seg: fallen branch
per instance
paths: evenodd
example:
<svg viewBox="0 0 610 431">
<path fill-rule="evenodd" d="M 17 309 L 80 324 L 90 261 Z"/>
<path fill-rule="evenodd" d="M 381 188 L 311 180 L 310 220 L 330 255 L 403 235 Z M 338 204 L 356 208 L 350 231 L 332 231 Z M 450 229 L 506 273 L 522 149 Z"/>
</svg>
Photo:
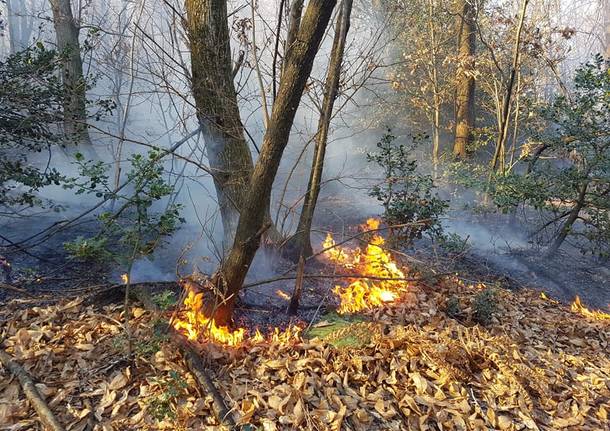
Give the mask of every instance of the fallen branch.
<svg viewBox="0 0 610 431">
<path fill-rule="evenodd" d="M 170 334 L 172 339 L 177 345 L 186 362 L 188 368 L 195 378 L 201 390 L 211 396 L 213 403 L 213 410 L 219 422 L 230 429 L 236 429 L 236 423 L 222 396 L 216 387 L 213 380 L 207 371 L 201 359 L 182 334 L 175 330 L 172 326 L 168 325 L 167 330 Z M 146 309 L 156 315 L 160 314 L 160 309 L 150 296 L 150 295 L 141 285 L 131 291 L 131 294 L 144 305 Z"/>
<path fill-rule="evenodd" d="M 63 427 L 57 420 L 37 390 L 34 383 L 29 375 L 24 369 L 23 367 L 13 360 L 11 356 L 1 349 L 0 350 L 0 361 L 6 369 L 7 369 L 18 379 L 25 394 L 30 403 L 38 415 L 41 422 L 49 429 L 53 431 L 64 431 Z"/>
<path fill-rule="evenodd" d="M 349 279 L 365 279 L 377 281 L 395 281 L 410 282 L 423 281 L 448 275 L 455 274 L 452 272 L 447 273 L 443 273 L 431 275 L 430 276 L 405 278 L 393 277 L 368 276 L 357 274 L 303 274 L 303 279 L 340 279 L 344 278 Z M 284 275 L 243 285 L 243 289 L 271 283 L 278 281 L 290 280 L 294 280 L 298 278 L 298 274 L 294 275 Z"/>
<path fill-rule="evenodd" d="M 0 288 L 8 290 L 27 296 L 31 298 L 34 298 L 35 296 L 26 290 L 21 288 L 19 288 L 10 284 L 4 283 L 0 283 Z"/>
<path fill-rule="evenodd" d="M 213 402 L 212 406 L 215 414 L 220 423 L 231 429 L 235 428 L 236 424 L 230 411 L 226 405 L 224 399 L 217 388 L 209 374 L 208 374 L 200 357 L 193 349 L 185 338 L 179 333 L 172 328 L 169 329 L 178 345 L 189 369 L 195 378 L 202 390 L 212 397 Z"/>
</svg>

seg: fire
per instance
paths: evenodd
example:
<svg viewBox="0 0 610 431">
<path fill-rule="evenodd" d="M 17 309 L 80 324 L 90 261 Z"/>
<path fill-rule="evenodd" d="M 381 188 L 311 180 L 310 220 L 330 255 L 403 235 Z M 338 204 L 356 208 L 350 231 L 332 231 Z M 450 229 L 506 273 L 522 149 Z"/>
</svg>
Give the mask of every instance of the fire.
<svg viewBox="0 0 610 431">
<path fill-rule="evenodd" d="M 327 257 L 332 261 L 336 263 L 341 264 L 345 263 L 348 259 L 348 255 L 339 247 L 335 247 L 336 244 L 333 238 L 331 233 L 328 233 L 325 240 L 322 245 L 324 249 L 328 249 L 324 253 L 326 257 Z"/>
<path fill-rule="evenodd" d="M 363 278 L 353 278 L 348 286 L 336 286 L 333 291 L 340 299 L 339 313 L 351 313 L 380 306 L 395 301 L 408 286 L 404 274 L 398 267 L 390 254 L 383 249 L 385 238 L 372 231 L 372 238 L 364 251 L 358 248 L 352 249 L 337 246 L 331 234 L 328 234 L 323 244 L 325 257 L 351 272 L 355 272 Z M 182 333 L 190 340 L 204 340 L 228 346 L 237 346 L 264 343 L 274 343 L 285 344 L 300 339 L 301 328 L 297 326 L 290 326 L 283 331 L 276 327 L 267 337 L 257 328 L 252 335 L 243 328 L 232 330 L 225 326 L 218 326 L 213 319 L 205 314 L 203 293 L 187 286 L 187 293 L 181 309 L 173 323 L 174 328 Z M 363 228 L 374 231 L 379 228 L 380 220 L 369 219 Z M 290 299 L 289 295 L 278 289 L 275 294 L 285 299 Z"/>
<path fill-rule="evenodd" d="M 127 284 L 129 281 L 129 277 L 127 273 L 121 275 L 121 280 L 123 284 Z"/>
<path fill-rule="evenodd" d="M 246 331 L 242 328 L 232 331 L 228 327 L 216 325 L 215 321 L 205 315 L 203 307 L 203 292 L 196 293 L 190 288 L 183 303 L 184 311 L 182 318 L 175 319 L 173 325 L 175 329 L 183 332 L 189 340 L 196 340 L 201 336 L 212 341 L 231 346 L 236 346 L 243 342 Z"/>
<path fill-rule="evenodd" d="M 183 302 L 182 310 L 173 322 L 174 328 L 183 333 L 190 341 L 200 340 L 204 340 L 227 346 L 240 346 L 245 344 L 274 343 L 287 343 L 291 341 L 298 340 L 300 336 L 301 328 L 297 326 L 289 326 L 286 330 L 280 331 L 277 327 L 266 337 L 257 327 L 253 335 L 249 336 L 244 328 L 240 328 L 232 330 L 226 326 L 217 325 L 213 319 L 205 315 L 203 296 L 203 292 L 196 293 L 193 289 L 187 287 L 188 292 Z"/>
<path fill-rule="evenodd" d="M 276 290 L 276 295 L 285 300 L 289 300 L 291 299 L 290 295 L 289 295 L 282 290 L 281 289 L 277 289 L 279 290 Z"/>
<path fill-rule="evenodd" d="M 584 306 L 579 297 L 580 296 L 576 296 L 574 301 L 571 306 L 571 311 L 582 315 L 586 317 L 601 321 L 606 320 L 610 320 L 610 314 L 604 312 L 600 310 L 591 310 Z"/>
<path fill-rule="evenodd" d="M 347 286 L 336 286 L 333 291 L 340 299 L 339 313 L 351 313 L 380 306 L 398 299 L 401 291 L 407 289 L 407 283 L 403 280 L 406 276 L 397 266 L 390 253 L 386 252 L 383 247 L 385 242 L 384 238 L 376 233 L 374 233 L 364 252 L 360 249 L 351 250 L 338 247 L 324 251 L 325 256 L 333 262 L 358 272 L 363 278 L 356 279 Z M 380 221 L 376 219 L 369 219 L 363 227 L 368 231 L 379 229 Z M 324 249 L 336 244 L 330 232 L 323 244 Z M 371 277 L 368 281 L 365 277 Z M 378 277 L 382 280 L 374 280 Z"/>
</svg>

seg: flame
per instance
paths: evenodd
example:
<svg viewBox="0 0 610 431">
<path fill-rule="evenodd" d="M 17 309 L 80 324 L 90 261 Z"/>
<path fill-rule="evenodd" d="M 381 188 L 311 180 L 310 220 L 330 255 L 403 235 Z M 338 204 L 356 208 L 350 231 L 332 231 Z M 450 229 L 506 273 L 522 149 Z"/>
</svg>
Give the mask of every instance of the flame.
<svg viewBox="0 0 610 431">
<path fill-rule="evenodd" d="M 203 309 L 203 292 L 196 293 L 190 288 L 183 303 L 184 309 L 183 317 L 175 320 L 173 325 L 176 330 L 182 331 L 190 341 L 197 340 L 202 335 L 207 339 L 223 344 L 231 346 L 236 346 L 244 341 L 245 331 L 242 327 L 234 331 L 225 326 L 218 326 L 213 319 L 206 316 Z"/>
<path fill-rule="evenodd" d="M 187 294 L 183 302 L 182 310 L 173 322 L 174 328 L 184 334 L 190 341 L 201 340 L 205 340 L 228 346 L 239 346 L 244 344 L 275 343 L 287 343 L 299 339 L 301 328 L 295 325 L 289 326 L 286 330 L 281 331 L 276 327 L 267 337 L 257 328 L 252 336 L 248 335 L 245 328 L 240 328 L 232 330 L 226 326 L 217 325 L 213 318 L 206 316 L 203 304 L 203 292 L 196 293 L 192 288 L 188 287 Z"/>
<path fill-rule="evenodd" d="M 408 286 L 404 279 L 404 274 L 398 267 L 390 254 L 383 249 L 385 239 L 374 232 L 364 252 L 360 248 L 352 249 L 337 246 L 330 232 L 323 243 L 324 255 L 331 261 L 353 272 L 355 271 L 364 278 L 353 278 L 348 286 L 336 286 L 333 291 L 340 299 L 339 313 L 351 313 L 380 306 L 395 301 Z M 175 329 L 182 332 L 189 340 L 205 340 L 228 346 L 249 345 L 263 343 L 273 343 L 286 344 L 299 339 L 302 329 L 294 324 L 283 331 L 276 327 L 267 337 L 257 328 L 252 335 L 243 328 L 232 330 L 225 326 L 218 326 L 213 319 L 205 314 L 203 296 L 203 292 L 198 292 L 186 285 L 187 293 L 179 313 L 173 323 Z M 363 228 L 369 231 L 378 229 L 381 221 L 369 218 Z M 275 294 L 285 299 L 290 299 L 289 295 L 278 289 Z"/>
<path fill-rule="evenodd" d="M 121 275 L 121 280 L 123 284 L 127 284 L 129 281 L 129 277 L 127 273 Z"/>
<path fill-rule="evenodd" d="M 361 310 L 374 308 L 398 299 L 401 291 L 407 288 L 407 283 L 403 280 L 406 276 L 397 266 L 390 253 L 386 252 L 383 247 L 385 242 L 384 238 L 376 233 L 374 233 L 364 253 L 358 248 L 353 250 L 337 247 L 325 251 L 324 255 L 331 261 L 350 269 L 356 270 L 363 278 L 356 279 L 347 286 L 336 286 L 333 291 L 340 298 L 340 305 L 337 311 L 341 314 L 348 313 L 353 313 Z M 370 218 L 363 227 L 367 231 L 378 230 L 381 222 L 377 219 Z M 336 244 L 330 232 L 323 244 L 324 249 Z M 396 280 L 368 280 L 364 277 L 392 278 Z"/>
<path fill-rule="evenodd" d="M 289 295 L 280 289 L 278 289 L 277 291 L 276 289 L 276 294 L 280 297 L 285 300 L 289 300 L 291 299 L 290 295 Z"/>
<path fill-rule="evenodd" d="M 325 240 L 322 245 L 325 250 L 324 255 L 332 261 L 336 263 L 343 264 L 348 260 L 348 255 L 340 247 L 336 247 L 336 244 L 333 238 L 331 233 L 328 233 Z"/>
<path fill-rule="evenodd" d="M 571 312 L 578 313 L 586 317 L 601 321 L 606 320 L 610 320 L 610 315 L 600 310 L 591 310 L 584 306 L 580 300 L 579 296 L 576 296 L 574 301 L 571 306 Z"/>
</svg>

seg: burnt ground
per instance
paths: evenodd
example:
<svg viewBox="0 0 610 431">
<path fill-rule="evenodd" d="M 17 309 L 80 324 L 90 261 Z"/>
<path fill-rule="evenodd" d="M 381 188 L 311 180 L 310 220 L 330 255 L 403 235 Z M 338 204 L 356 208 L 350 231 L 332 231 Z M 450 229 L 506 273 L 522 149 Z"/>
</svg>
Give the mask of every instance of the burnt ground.
<svg viewBox="0 0 610 431">
<path fill-rule="evenodd" d="M 591 307 L 608 310 L 610 306 L 610 262 L 591 255 L 585 255 L 567 240 L 555 257 L 548 257 L 545 253 L 545 249 L 533 240 L 531 235 L 538 223 L 532 219 L 531 223 L 516 222 L 509 216 L 499 214 L 465 215 L 460 211 L 462 232 L 471 233 L 470 250 L 455 260 L 454 269 L 475 274 L 488 272 L 493 276 L 506 278 L 506 286 L 513 288 L 527 287 L 543 291 L 556 299 L 566 303 L 572 302 L 576 296 L 580 296 L 584 303 Z"/>
<path fill-rule="evenodd" d="M 470 247 L 466 252 L 450 253 L 425 240 L 419 241 L 410 249 L 394 246 L 411 257 L 398 257 L 402 262 L 416 273 L 443 272 L 456 272 L 467 281 L 495 283 L 507 288 L 516 289 L 527 287 L 542 290 L 558 300 L 568 303 L 577 295 L 591 307 L 607 310 L 610 303 L 610 271 L 608 264 L 580 254 L 577 250 L 567 247 L 554 259 L 547 259 L 540 250 L 527 242 L 526 230 L 518 231 L 500 215 L 470 215 L 463 213 L 453 213 L 454 220 L 448 222 L 448 228 L 468 238 Z M 38 297 L 42 295 L 49 301 L 65 295 L 92 295 L 119 283 L 120 269 L 106 265 L 98 265 L 71 260 L 64 250 L 63 243 L 79 236 L 89 236 L 96 230 L 95 221 L 88 221 L 61 232 L 43 243 L 24 252 L 3 242 L 0 252 L 13 264 L 13 284 Z M 287 279 L 252 287 L 244 290 L 236 313 L 237 322 L 247 327 L 283 327 L 297 320 L 308 322 L 334 308 L 334 299 L 331 290 L 338 280 L 305 279 L 300 310 L 297 316 L 289 317 L 286 313 L 288 302 L 285 296 L 290 295 L 294 286 L 294 279 Z M 314 248 L 321 243 L 326 231 L 334 231 L 337 241 L 354 233 L 367 216 L 375 215 L 378 209 L 371 207 L 366 211 L 359 200 L 334 195 L 323 199 L 316 217 L 317 230 L 313 235 Z M 169 289 L 178 294 L 180 289 L 177 284 L 167 282 L 176 279 L 176 263 L 182 254 L 181 244 L 162 251 L 156 260 L 141 262 L 135 282 L 141 282 L 154 293 Z M 286 272 L 294 275 L 294 264 L 282 259 L 273 251 L 262 251 L 257 257 L 246 283 L 271 279 Z M 31 224 L 14 223 L 0 227 L 2 234 L 14 239 L 27 237 L 31 232 Z M 331 273 L 336 269 L 318 262 L 309 262 L 306 269 L 307 274 Z M 55 219 L 51 216 L 37 218 L 36 226 L 48 227 Z M 183 228 L 180 239 L 198 236 L 196 229 Z M 16 294 L 0 287 L 0 301 Z M 119 297 L 106 299 L 119 301 Z M 214 268 L 213 261 L 207 268 Z"/>
</svg>

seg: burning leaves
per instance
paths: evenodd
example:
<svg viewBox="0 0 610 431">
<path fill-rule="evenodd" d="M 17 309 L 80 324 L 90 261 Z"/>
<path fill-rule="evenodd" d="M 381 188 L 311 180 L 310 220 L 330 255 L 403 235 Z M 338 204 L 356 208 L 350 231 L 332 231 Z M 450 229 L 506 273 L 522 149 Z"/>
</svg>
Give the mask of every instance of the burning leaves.
<svg viewBox="0 0 610 431">
<path fill-rule="evenodd" d="M 432 290 L 409 289 L 417 298 L 417 307 L 403 300 L 374 311 L 375 321 L 354 322 L 309 340 L 279 330 L 267 337 L 260 333 L 245 337 L 243 349 L 204 349 L 221 392 L 240 417 L 241 423 L 268 430 L 302 429 L 307 430 L 437 429 L 458 430 L 550 430 L 595 431 L 607 428 L 610 405 L 610 362 L 608 358 L 608 322 L 579 318 L 569 308 L 541 298 L 538 293 L 525 290 L 511 292 L 498 289 L 498 313 L 488 328 L 465 323 L 444 315 L 446 298 L 454 295 L 465 305 L 481 290 L 446 277 Z M 96 310 L 78 301 L 22 310 L 17 302 L 0 309 L 0 336 L 5 340 L 2 347 L 31 373 L 50 407 L 67 429 L 81 430 L 93 423 L 93 430 L 128 429 L 154 430 L 207 429 L 216 426 L 210 399 L 200 395 L 192 378 L 172 344 L 161 342 L 157 351 L 136 356 L 133 365 L 121 361 L 123 349 L 113 347 L 122 332 L 119 305 Z M 0 429 L 36 429 L 36 417 L 16 382 L 0 366 Z M 134 336 L 137 344 L 149 343 L 154 319 L 147 313 L 134 313 Z"/>
<path fill-rule="evenodd" d="M 405 276 L 391 256 L 383 247 L 385 239 L 377 233 L 373 233 L 369 243 L 363 252 L 359 247 L 353 250 L 339 247 L 335 247 L 325 251 L 325 255 L 330 261 L 347 269 L 358 272 L 363 278 L 354 280 L 346 286 L 336 286 L 333 291 L 341 301 L 338 310 L 340 314 L 357 312 L 363 310 L 375 308 L 394 301 L 399 297 L 401 292 L 407 289 L 408 285 L 404 280 Z M 376 219 L 369 219 L 363 227 L 368 231 L 378 230 L 380 222 Z M 323 244 L 324 249 L 336 245 L 330 232 Z M 375 277 L 382 280 L 367 279 L 363 277 Z"/>
<path fill-rule="evenodd" d="M 197 292 L 187 285 L 187 290 L 182 309 L 172 323 L 175 329 L 181 332 L 191 341 L 207 341 L 226 346 L 237 347 L 268 342 L 269 343 L 283 342 L 287 343 L 291 341 L 298 340 L 301 332 L 301 328 L 293 325 L 282 331 L 278 328 L 274 328 L 272 332 L 266 336 L 257 328 L 253 334 L 248 334 L 245 328 L 238 328 L 233 330 L 226 326 L 217 325 L 213 318 L 207 317 L 204 307 L 204 296 L 203 292 Z"/>
<path fill-rule="evenodd" d="M 571 311 L 582 315 L 588 318 L 595 320 L 601 321 L 606 320 L 610 320 L 610 314 L 604 312 L 600 310 L 591 310 L 586 307 L 582 304 L 579 296 L 577 296 L 571 306 Z"/>
<path fill-rule="evenodd" d="M 182 315 L 174 320 L 173 324 L 174 328 L 184 333 L 190 341 L 199 339 L 200 337 L 230 346 L 236 346 L 243 342 L 245 335 L 245 329 L 241 328 L 234 331 L 225 326 L 217 326 L 214 320 L 207 316 L 204 311 L 203 302 L 203 292 L 196 293 L 193 289 L 189 289 L 183 303 L 183 310 Z"/>
<path fill-rule="evenodd" d="M 405 276 L 391 256 L 383 247 L 385 240 L 381 235 L 373 233 L 369 243 L 364 250 L 337 246 L 330 232 L 323 244 L 324 254 L 332 263 L 356 273 L 364 278 L 353 279 L 347 286 L 336 286 L 333 290 L 341 302 L 337 310 L 340 314 L 351 313 L 373 309 L 395 301 L 408 286 L 404 280 Z M 250 338 L 244 328 L 231 329 L 225 326 L 220 326 L 205 312 L 203 304 L 203 292 L 197 292 L 187 285 L 182 310 L 173 322 L 174 328 L 182 332 L 191 340 L 209 341 L 232 347 L 239 346 L 245 343 L 258 343 L 265 339 L 258 330 Z M 271 337 L 292 339 L 297 331 L 295 328 L 290 328 L 283 334 L 276 329 Z M 370 218 L 363 227 L 367 232 L 379 230 L 380 220 Z M 290 296 L 283 291 L 278 289 L 275 294 L 286 300 L 290 300 Z"/>
</svg>

